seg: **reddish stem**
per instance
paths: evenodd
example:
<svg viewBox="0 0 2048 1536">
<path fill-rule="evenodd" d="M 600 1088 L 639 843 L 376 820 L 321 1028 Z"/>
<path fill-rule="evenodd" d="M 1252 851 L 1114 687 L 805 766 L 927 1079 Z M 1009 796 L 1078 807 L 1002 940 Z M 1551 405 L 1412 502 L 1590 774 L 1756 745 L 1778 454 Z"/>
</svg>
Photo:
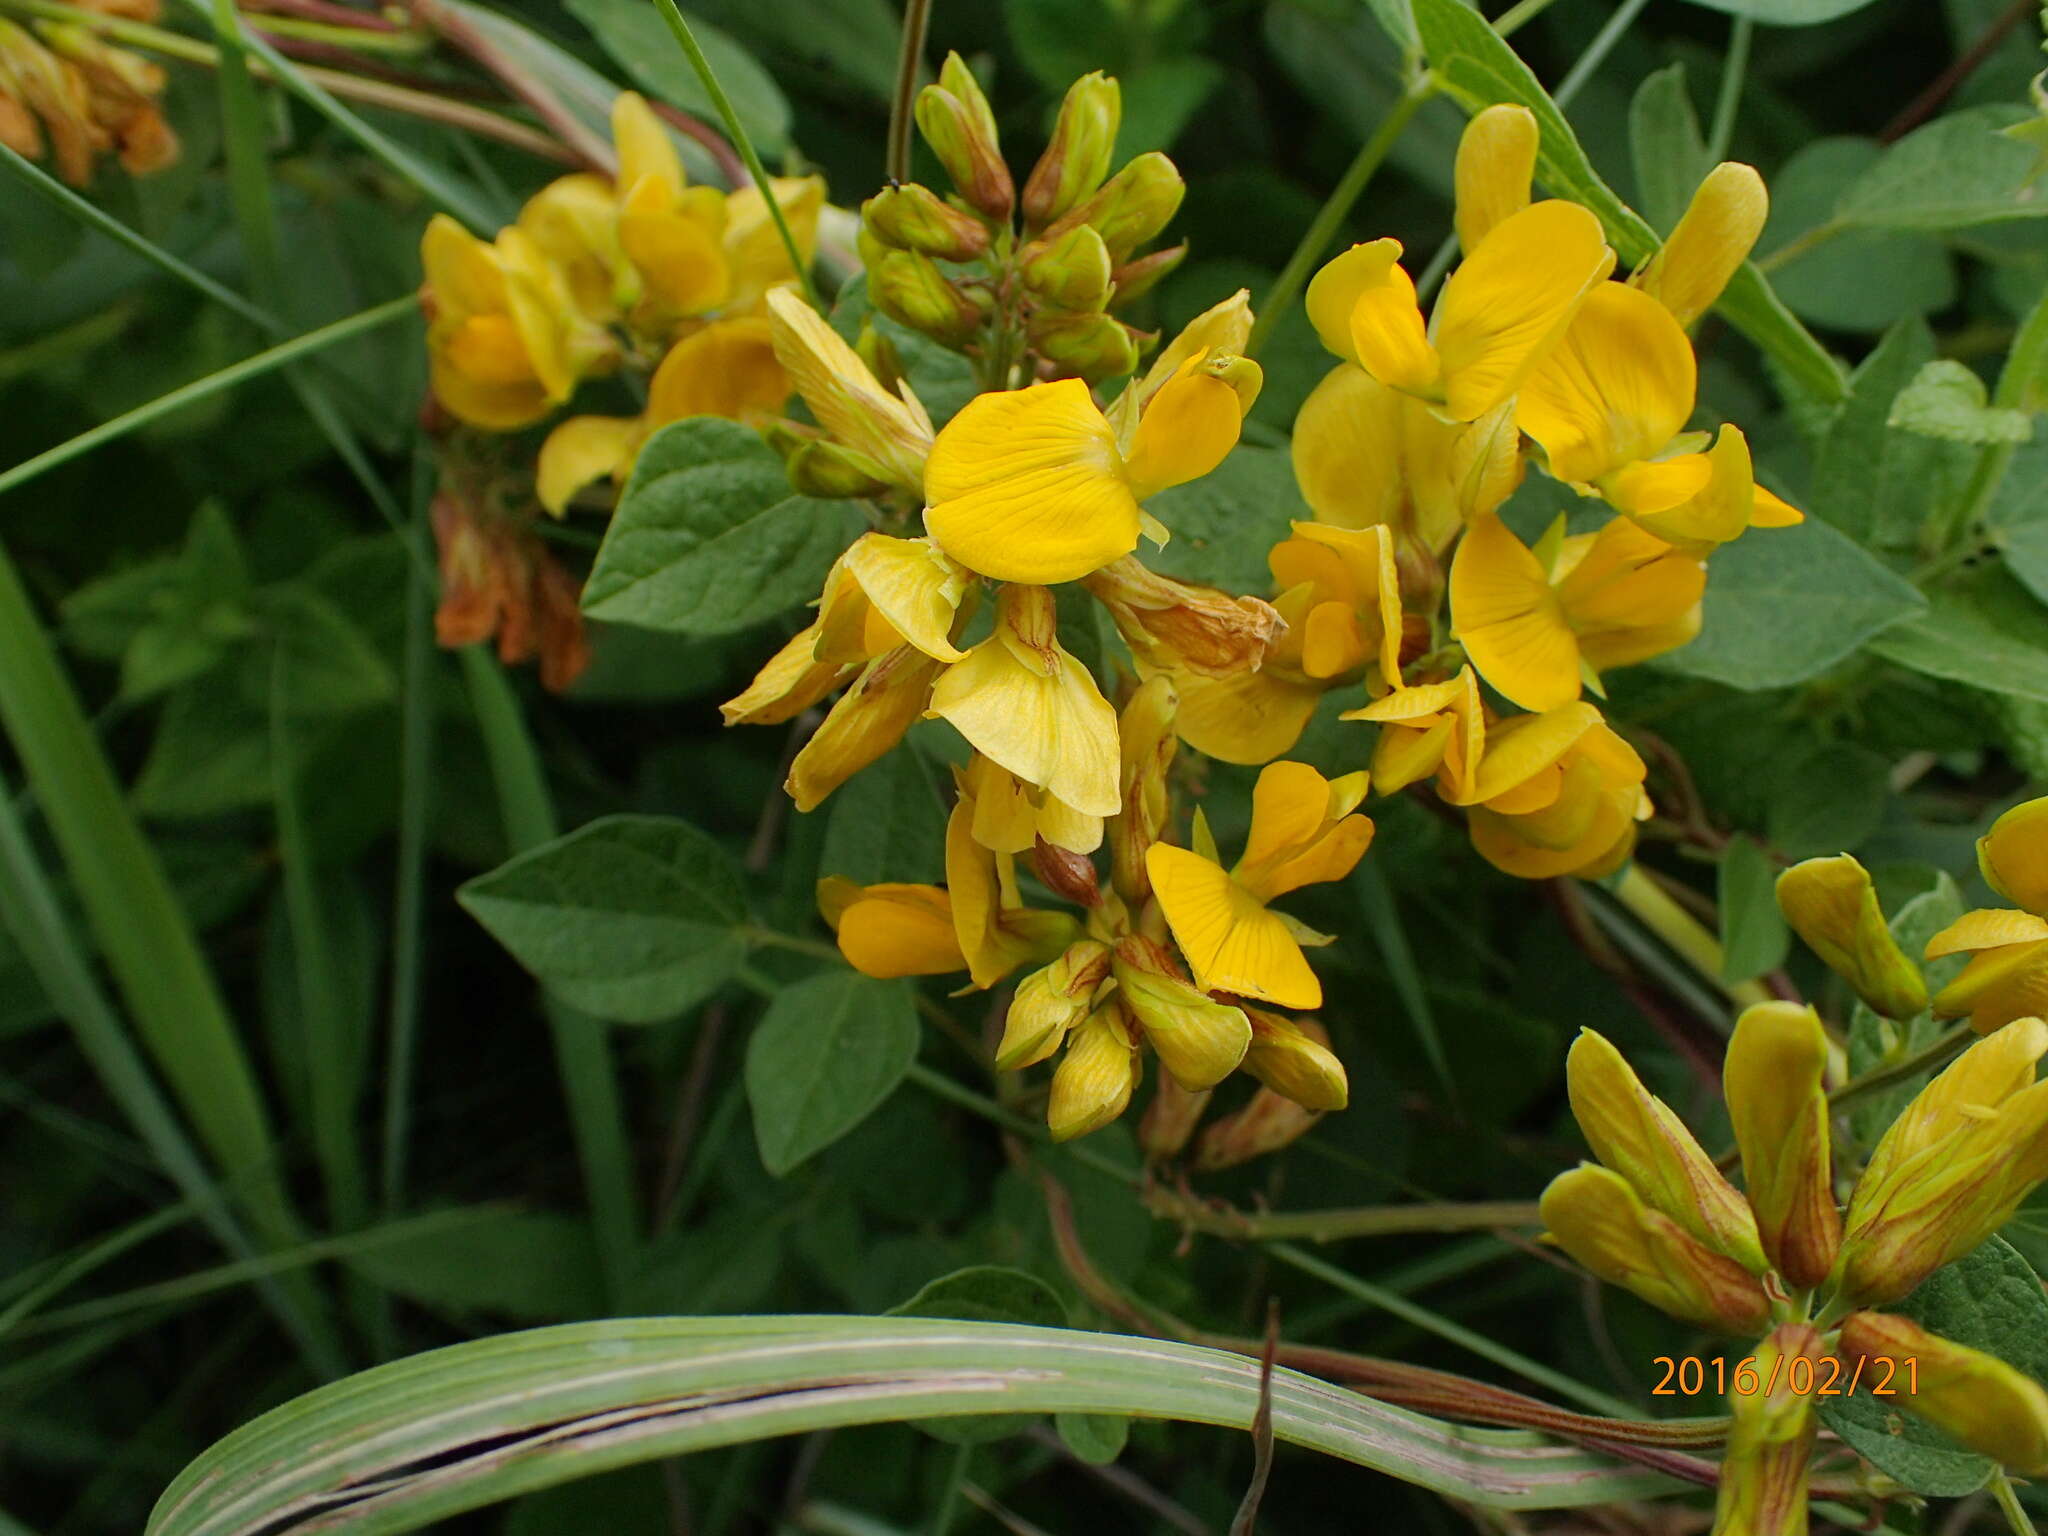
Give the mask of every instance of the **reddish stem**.
<svg viewBox="0 0 2048 1536">
<path fill-rule="evenodd" d="M 370 31 L 391 32 L 401 30 L 398 24 L 382 14 L 327 0 L 238 0 L 242 11 L 293 16 L 327 24 Z"/>
</svg>

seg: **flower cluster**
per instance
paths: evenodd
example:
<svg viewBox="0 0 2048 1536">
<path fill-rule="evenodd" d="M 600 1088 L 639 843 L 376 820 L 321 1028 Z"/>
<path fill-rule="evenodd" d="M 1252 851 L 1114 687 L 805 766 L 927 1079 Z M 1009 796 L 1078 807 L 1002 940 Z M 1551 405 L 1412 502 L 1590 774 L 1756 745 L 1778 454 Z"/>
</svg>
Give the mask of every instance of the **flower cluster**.
<svg viewBox="0 0 2048 1536">
<path fill-rule="evenodd" d="M 1549 1237 L 1591 1272 L 1689 1323 L 1746 1338 L 1770 1331 L 1757 1355 L 1763 1372 L 1770 1356 L 1917 1359 L 1917 1389 L 1899 1405 L 2019 1473 L 2048 1472 L 2048 1391 L 2001 1359 L 1935 1335 L 1909 1318 L 1877 1310 L 1904 1297 L 1927 1276 L 1980 1245 L 2048 1175 L 2048 1082 L 2036 1082 L 2036 1064 L 2048 1050 L 2048 1025 L 2033 1017 L 2017 1020 L 1963 1054 L 1913 1099 L 1874 1148 L 1843 1209 L 1836 1199 L 1824 1076 L 1830 1044 L 1812 1009 L 1778 1001 L 1745 1010 L 1729 1043 L 1722 1079 L 1748 1194 L 1738 1194 L 1669 1107 L 1649 1094 L 1612 1045 L 1590 1029 L 1581 1034 L 1566 1063 L 1572 1109 L 1597 1159 L 1555 1178 L 1540 1203 Z M 1816 1434 L 1813 1394 L 1793 1392 L 1789 1371 L 1768 1395 L 1730 1398 L 1735 1417 L 1722 1479 L 1716 1532 L 1772 1533 L 1804 1529 L 1807 1466 Z"/>
<path fill-rule="evenodd" d="M 131 175 L 143 175 L 169 168 L 179 156 L 179 142 L 158 105 L 167 79 L 162 68 L 139 55 L 112 45 L 81 23 L 49 20 L 34 22 L 32 31 L 0 18 L 0 143 L 30 159 L 40 159 L 47 149 L 60 176 L 75 187 L 88 185 L 101 158 L 112 153 Z M 79 0 L 83 9 L 135 21 L 155 21 L 159 10 L 157 0 Z"/>
<path fill-rule="evenodd" d="M 792 385 L 776 359 L 765 314 L 769 293 L 798 279 L 767 202 L 771 193 L 805 262 L 809 260 L 825 189 L 817 177 L 783 179 L 731 192 L 689 183 L 669 131 L 641 97 L 625 92 L 612 109 L 617 177 L 578 172 L 552 181 L 525 204 L 516 221 L 485 243 L 444 213 L 431 219 L 421 244 L 433 401 L 454 421 L 481 434 L 507 434 L 537 425 L 569 404 L 583 382 L 624 371 L 636 377 L 645 402 L 632 417 L 584 415 L 557 422 L 539 448 L 537 468 L 500 478 L 473 472 L 492 458 L 488 444 L 453 445 L 443 457 L 468 471 L 450 476 L 436 521 L 450 596 L 438 618 L 442 642 L 458 645 L 496 633 L 507 659 L 519 659 L 527 634 L 538 634 L 549 686 L 567 686 L 586 655 L 572 581 L 531 533 L 539 508 L 559 517 L 584 487 L 607 478 L 623 483 L 645 439 L 667 422 L 704 414 L 765 423 L 787 402 Z M 482 606 L 467 596 L 478 589 L 495 595 Z"/>
</svg>

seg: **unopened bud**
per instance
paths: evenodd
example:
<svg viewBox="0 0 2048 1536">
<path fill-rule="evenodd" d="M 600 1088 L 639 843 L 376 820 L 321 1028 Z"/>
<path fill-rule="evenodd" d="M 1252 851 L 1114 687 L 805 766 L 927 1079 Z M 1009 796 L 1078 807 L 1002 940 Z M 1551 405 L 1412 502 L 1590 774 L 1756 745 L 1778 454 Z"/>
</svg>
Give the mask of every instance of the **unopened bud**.
<svg viewBox="0 0 2048 1536">
<path fill-rule="evenodd" d="M 1662 303 L 1681 326 L 1688 326 L 1712 305 L 1753 248 L 1767 221 L 1769 204 L 1764 182 L 1754 167 L 1727 161 L 1715 167 L 1699 185 L 1682 219 L 1634 283 Z"/>
<path fill-rule="evenodd" d="M 1137 1140 L 1147 1162 L 1162 1161 L 1176 1156 L 1184 1149 L 1212 1096 L 1211 1090 L 1190 1090 L 1182 1087 L 1168 1074 L 1161 1073 L 1158 1078 L 1153 1096 L 1139 1124 Z"/>
<path fill-rule="evenodd" d="M 1979 868 L 1987 884 L 2006 899 L 2036 915 L 2048 915 L 2048 817 L 2048 796 L 2018 804 L 1999 817 L 1977 844 Z"/>
<path fill-rule="evenodd" d="M 1251 1027 L 1242 1009 L 1214 1001 L 1181 976 L 1169 950 L 1148 939 L 1131 935 L 1117 944 L 1112 967 L 1122 1001 L 1137 1021 L 1168 1072 L 1185 1087 L 1196 1090 L 1212 1087 L 1233 1071 L 1244 1058 L 1251 1039 Z"/>
<path fill-rule="evenodd" d="M 1143 907 L 1152 893 L 1145 855 L 1169 822 L 1171 811 L 1167 776 L 1179 745 L 1175 725 L 1179 698 L 1172 680 L 1162 672 L 1151 677 L 1134 692 L 1119 720 L 1121 813 L 1110 822 L 1113 886 L 1118 895 L 1132 907 Z"/>
<path fill-rule="evenodd" d="M 1180 266 L 1188 254 L 1189 246 L 1184 242 L 1127 262 L 1115 268 L 1112 274 L 1114 292 L 1111 302 L 1112 307 L 1120 307 L 1135 301 L 1149 292 Z"/>
<path fill-rule="evenodd" d="M 959 345 L 972 335 L 986 320 L 985 307 L 949 280 L 930 258 L 914 251 L 890 251 L 869 273 L 869 294 L 876 307 L 892 319 L 949 345 Z"/>
<path fill-rule="evenodd" d="M 1030 344 L 1064 375 L 1078 377 L 1093 383 L 1131 373 L 1137 365 L 1139 347 L 1136 333 L 1106 314 L 1067 314 L 1043 311 L 1031 317 L 1027 327 Z"/>
<path fill-rule="evenodd" d="M 1047 1059 L 1089 1013 L 1096 990 L 1110 973 L 1109 947 L 1089 939 L 1073 944 L 1050 964 L 1029 974 L 1016 986 L 1005 1020 L 1003 1036 L 994 1061 L 1000 1070 L 1017 1070 Z"/>
<path fill-rule="evenodd" d="M 1053 308 L 1070 311 L 1101 311 L 1110 297 L 1111 259 L 1099 233 L 1086 224 L 1070 229 L 1055 242 L 1034 246 L 1021 267 L 1025 287 Z"/>
<path fill-rule="evenodd" d="M 1157 574 L 1135 556 L 1125 556 L 1084 579 L 1084 585 L 1107 609 L 1137 658 L 1155 668 L 1222 678 L 1257 671 L 1286 625 L 1277 610 L 1259 598 L 1242 597 Z"/>
<path fill-rule="evenodd" d="M 1995 1356 L 1940 1337 L 1904 1316 L 1863 1311 L 1852 1313 L 1842 1324 L 1838 1353 L 1846 1364 L 1866 1360 L 1892 1363 L 1893 1371 L 1908 1370 L 1910 1379 L 1895 1381 L 1898 1405 L 1940 1429 L 1970 1449 L 1995 1459 L 2009 1470 L 2027 1476 L 2048 1475 L 2048 1392 L 2036 1381 Z"/>
<path fill-rule="evenodd" d="M 1210 1124 L 1204 1131 L 1193 1163 L 1199 1171 L 1216 1171 L 1242 1164 L 1285 1148 L 1313 1127 L 1322 1115 L 1269 1088 L 1261 1087 L 1241 1109 Z"/>
<path fill-rule="evenodd" d="M 1817 1330 L 1805 1323 L 1785 1323 L 1774 1329 L 1738 1367 L 1729 1400 L 1732 1421 L 1717 1494 L 1715 1536 L 1800 1536 L 1807 1528 L 1809 1468 L 1817 1432 L 1813 1400 L 1814 1384 L 1826 1382 L 1827 1374 L 1817 1368 L 1827 1355 Z"/>
<path fill-rule="evenodd" d="M 1070 210 L 1047 233 L 1062 233 L 1074 224 L 1087 223 L 1097 228 L 1113 258 L 1120 262 L 1163 230 L 1177 212 L 1185 191 L 1185 182 L 1169 158 L 1154 150 L 1132 160 L 1087 200 Z"/>
<path fill-rule="evenodd" d="M 1910 1019 L 1927 1007 L 1928 995 L 1920 970 L 1901 950 L 1886 923 L 1869 874 L 1854 857 L 1846 855 L 1809 859 L 1782 872 L 1776 883 L 1776 900 L 1788 923 L 1831 970 L 1839 974 L 1874 1011 L 1896 1020 Z"/>
<path fill-rule="evenodd" d="M 1092 907 L 1100 903 L 1101 896 L 1097 874 L 1093 861 L 1085 854 L 1050 843 L 1040 835 L 1032 851 L 1034 869 L 1047 888 L 1062 899 L 1084 907 Z"/>
<path fill-rule="evenodd" d="M 966 202 L 994 221 L 1008 221 L 1014 202 L 1014 183 L 1003 160 L 993 114 L 977 80 L 957 53 L 949 53 L 936 85 L 927 86 L 919 95 L 913 110 L 918 127 Z"/>
<path fill-rule="evenodd" d="M 865 498 L 882 494 L 889 489 L 889 483 L 878 475 L 870 460 L 836 443 L 822 439 L 810 439 L 797 444 L 787 454 L 785 465 L 792 489 L 803 495 L 825 499 Z"/>
<path fill-rule="evenodd" d="M 1723 1071 L 1724 1090 L 1763 1247 L 1774 1268 L 1797 1290 L 1817 1286 L 1832 1270 L 1840 1239 L 1840 1220 L 1832 1184 L 1828 1107 L 1823 1078 L 1829 1042 L 1812 1008 L 1783 1001 L 1750 1006 L 1739 1018 L 1726 1052 Z"/>
<path fill-rule="evenodd" d="M 1141 1075 L 1135 1031 L 1114 998 L 1075 1028 L 1053 1079 L 1048 1105 L 1048 1124 L 1053 1140 L 1063 1142 L 1098 1129 L 1121 1116 Z"/>
<path fill-rule="evenodd" d="M 855 343 L 856 354 L 868 368 L 882 390 L 889 394 L 901 396 L 900 386 L 906 374 L 899 351 L 892 340 L 870 322 L 863 325 Z"/>
<path fill-rule="evenodd" d="M 935 258 L 959 262 L 975 260 L 986 253 L 990 245 L 988 227 L 982 221 L 950 205 L 922 185 L 910 183 L 888 186 L 861 205 L 862 225 L 889 247 L 913 250 Z"/>
<path fill-rule="evenodd" d="M 1028 227 L 1040 228 L 1058 218 L 1100 187 L 1108 171 L 1121 119 L 1120 87 L 1115 79 L 1097 71 L 1075 81 L 1064 98 L 1050 143 L 1031 173 L 1021 200 Z"/>
<path fill-rule="evenodd" d="M 1267 1087 L 1309 1110 L 1321 1112 L 1344 1109 L 1348 1102 L 1348 1077 L 1342 1064 L 1330 1049 L 1327 1031 L 1312 1017 L 1292 1020 L 1271 1011 L 1247 1007 L 1246 1012 L 1253 1032 L 1243 1068 Z"/>
</svg>

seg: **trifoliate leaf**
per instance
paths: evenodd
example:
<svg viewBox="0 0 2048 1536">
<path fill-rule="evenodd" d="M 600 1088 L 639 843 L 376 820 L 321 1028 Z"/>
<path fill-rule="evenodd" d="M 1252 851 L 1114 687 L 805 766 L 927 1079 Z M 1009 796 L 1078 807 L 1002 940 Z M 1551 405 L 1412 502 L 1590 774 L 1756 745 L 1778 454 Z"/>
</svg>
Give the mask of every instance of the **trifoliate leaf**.
<svg viewBox="0 0 2048 1536">
<path fill-rule="evenodd" d="M 2031 435 L 2031 421 L 2025 412 L 1989 405 L 1985 381 L 1965 364 L 1951 359 L 1936 359 L 1925 364 L 1907 387 L 1895 398 L 1887 423 L 1891 427 L 1925 436 L 1975 445 L 2025 442 Z"/>
</svg>

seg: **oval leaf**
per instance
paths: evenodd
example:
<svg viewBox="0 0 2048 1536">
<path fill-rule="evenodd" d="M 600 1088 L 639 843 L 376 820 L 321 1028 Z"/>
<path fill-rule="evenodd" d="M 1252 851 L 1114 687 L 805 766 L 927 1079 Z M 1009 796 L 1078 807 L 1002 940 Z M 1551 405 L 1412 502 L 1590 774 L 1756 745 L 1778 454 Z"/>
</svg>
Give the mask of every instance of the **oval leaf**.
<svg viewBox="0 0 2048 1536">
<path fill-rule="evenodd" d="M 762 1163 L 772 1174 L 783 1175 L 860 1124 L 901 1081 L 916 1056 L 920 1035 L 908 984 L 900 980 L 880 981 L 850 970 L 835 970 L 810 977 L 778 992 L 748 1044 L 746 1082 Z"/>
</svg>

